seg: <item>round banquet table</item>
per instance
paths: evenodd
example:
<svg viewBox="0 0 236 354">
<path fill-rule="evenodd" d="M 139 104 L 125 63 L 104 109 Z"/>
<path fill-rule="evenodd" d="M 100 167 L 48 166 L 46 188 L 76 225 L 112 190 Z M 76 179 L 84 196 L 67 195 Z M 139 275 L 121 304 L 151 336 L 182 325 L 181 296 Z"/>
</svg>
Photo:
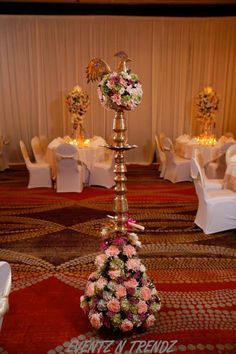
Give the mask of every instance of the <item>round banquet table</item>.
<svg viewBox="0 0 236 354">
<path fill-rule="evenodd" d="M 198 144 L 191 144 L 187 143 L 175 142 L 175 150 L 176 154 L 187 159 L 191 159 L 194 155 L 194 153 L 196 150 L 200 152 L 203 157 L 203 161 L 204 165 L 216 159 L 222 154 L 221 151 L 221 144 L 217 144 L 214 146 L 210 146 Z"/>
<path fill-rule="evenodd" d="M 91 170 L 95 162 L 101 161 L 104 160 L 105 156 L 105 148 L 101 146 L 80 146 L 74 145 L 77 149 L 77 153 L 75 157 L 78 161 L 82 162 L 86 167 L 89 173 L 90 173 Z M 64 142 L 61 141 L 59 139 L 57 144 L 54 140 L 54 144 L 49 144 L 46 152 L 45 159 L 50 165 L 52 170 L 52 176 L 55 180 L 56 176 L 56 156 L 55 151 L 58 146 Z"/>
</svg>

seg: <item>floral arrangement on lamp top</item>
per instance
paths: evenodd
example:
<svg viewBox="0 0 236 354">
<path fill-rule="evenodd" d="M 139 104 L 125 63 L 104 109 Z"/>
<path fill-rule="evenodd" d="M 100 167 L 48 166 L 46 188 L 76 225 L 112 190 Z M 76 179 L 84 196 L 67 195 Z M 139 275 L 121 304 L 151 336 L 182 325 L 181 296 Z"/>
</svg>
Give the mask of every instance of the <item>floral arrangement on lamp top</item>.
<svg viewBox="0 0 236 354">
<path fill-rule="evenodd" d="M 210 87 L 205 87 L 203 90 L 198 93 L 196 100 L 196 104 L 198 112 L 197 119 L 203 122 L 215 123 L 215 114 L 218 110 L 219 103 L 219 99 L 217 96 L 216 92 Z"/>
<path fill-rule="evenodd" d="M 130 232 L 126 234 L 117 235 L 113 238 L 109 237 L 109 233 L 106 228 L 102 230 L 103 239 L 101 246 L 103 253 L 98 255 L 95 260 L 97 270 L 90 275 L 86 286 L 85 293 L 81 298 L 81 307 L 88 316 L 91 324 L 95 329 L 106 328 L 110 328 L 124 332 L 143 326 L 147 328 L 153 326 L 156 320 L 156 315 L 161 306 L 160 298 L 158 297 L 156 289 L 152 281 L 148 278 L 145 267 L 141 262 L 136 251 L 142 246 L 136 233 Z"/>
<path fill-rule="evenodd" d="M 140 104 L 143 92 L 142 87 L 137 75 L 133 73 L 129 73 L 124 71 L 119 72 L 121 73 L 112 72 L 104 76 L 98 85 L 98 96 L 101 102 L 106 108 L 116 110 L 132 110 L 136 108 Z"/>
<path fill-rule="evenodd" d="M 137 75 L 133 73 L 129 70 L 127 66 L 127 62 L 132 61 L 125 52 L 121 51 L 114 55 L 121 59 L 117 71 L 112 71 L 107 63 L 103 60 L 99 58 L 95 58 L 91 60 L 86 69 L 88 82 L 97 80 L 101 79 L 98 85 L 98 96 L 102 105 L 109 109 L 117 111 L 132 110 L 136 108 L 140 103 L 142 98 L 143 92 L 141 83 Z"/>
<path fill-rule="evenodd" d="M 67 94 L 66 99 L 66 104 L 70 113 L 72 113 L 71 122 L 75 125 L 82 124 L 84 119 L 84 116 L 88 109 L 89 105 L 89 95 L 84 91 L 83 91 L 81 87 L 77 85 Z"/>
</svg>

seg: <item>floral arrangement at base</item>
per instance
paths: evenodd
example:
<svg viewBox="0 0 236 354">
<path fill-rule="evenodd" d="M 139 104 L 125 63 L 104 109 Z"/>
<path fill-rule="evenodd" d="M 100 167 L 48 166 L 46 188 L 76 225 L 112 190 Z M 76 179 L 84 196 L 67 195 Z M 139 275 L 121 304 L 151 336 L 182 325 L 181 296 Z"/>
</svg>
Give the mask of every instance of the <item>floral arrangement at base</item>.
<svg viewBox="0 0 236 354">
<path fill-rule="evenodd" d="M 84 120 L 84 116 L 89 106 L 89 96 L 86 92 L 82 90 L 80 86 L 77 85 L 67 94 L 66 99 L 66 104 L 70 113 L 72 113 L 71 121 L 73 125 L 73 129 L 76 130 L 79 126 L 81 131 L 82 129 L 83 131 L 82 125 Z"/>
<path fill-rule="evenodd" d="M 142 246 L 136 233 L 130 232 L 125 234 L 117 233 L 114 237 L 110 237 L 108 229 L 104 228 L 102 232 L 103 240 L 101 247 L 103 252 L 96 257 L 95 262 L 97 270 L 90 275 L 87 282 L 84 295 L 81 298 L 81 307 L 88 316 L 91 324 L 95 329 L 108 328 L 116 331 L 127 332 L 143 326 L 147 328 L 153 326 L 156 320 L 157 313 L 161 306 L 161 302 L 153 282 L 148 278 L 145 267 L 141 262 L 136 251 Z"/>
<path fill-rule="evenodd" d="M 133 73 L 131 73 L 124 71 L 119 72 L 112 72 L 104 75 L 102 79 L 98 85 L 98 96 L 101 102 L 106 108 L 111 109 L 116 111 L 131 110 L 136 108 L 140 104 L 143 92 L 142 87 L 137 75 Z"/>
<path fill-rule="evenodd" d="M 199 92 L 196 98 L 197 118 L 203 125 L 204 129 L 205 132 L 215 124 L 215 115 L 218 110 L 219 103 L 219 99 L 217 96 L 216 92 L 210 87 L 206 87 L 201 91 Z"/>
</svg>

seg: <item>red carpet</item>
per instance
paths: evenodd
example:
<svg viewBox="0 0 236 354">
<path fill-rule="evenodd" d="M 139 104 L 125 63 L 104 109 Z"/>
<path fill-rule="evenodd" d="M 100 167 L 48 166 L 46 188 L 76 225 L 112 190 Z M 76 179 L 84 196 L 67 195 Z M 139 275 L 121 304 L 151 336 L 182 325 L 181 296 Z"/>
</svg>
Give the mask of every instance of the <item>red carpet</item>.
<svg viewBox="0 0 236 354">
<path fill-rule="evenodd" d="M 155 166 L 147 167 L 130 167 L 128 172 L 127 195 L 131 215 L 141 224 L 145 226 L 145 231 L 138 234 L 143 246 L 139 254 L 148 271 L 148 275 L 153 278 L 162 301 L 157 325 L 149 330 L 136 332 L 120 337 L 111 333 L 94 331 L 80 308 L 80 299 L 87 277 L 94 269 L 93 261 L 97 252 L 99 252 L 100 230 L 105 223 L 107 213 L 112 214 L 113 191 L 97 187 L 84 189 L 83 194 L 65 193 L 59 194 L 47 189 L 27 190 L 27 176 L 25 171 L 7 171 L 0 174 L 0 224 L 0 259 L 8 261 L 12 266 L 13 284 L 10 296 L 10 310 L 5 317 L 0 335 L 0 353 L 19 354 L 83 353 L 82 348 L 92 338 L 97 347 L 94 351 L 87 349 L 86 353 L 118 353 L 118 348 L 122 348 L 120 353 L 134 352 L 140 344 L 140 353 L 149 352 L 164 353 L 168 352 L 181 353 L 236 353 L 235 278 L 235 259 L 236 231 L 230 231 L 207 236 L 193 223 L 197 205 L 197 201 L 193 185 L 189 183 L 172 184 L 167 181 L 159 180 Z M 105 347 L 105 341 L 99 351 L 101 340 L 111 341 L 109 349 Z"/>
</svg>

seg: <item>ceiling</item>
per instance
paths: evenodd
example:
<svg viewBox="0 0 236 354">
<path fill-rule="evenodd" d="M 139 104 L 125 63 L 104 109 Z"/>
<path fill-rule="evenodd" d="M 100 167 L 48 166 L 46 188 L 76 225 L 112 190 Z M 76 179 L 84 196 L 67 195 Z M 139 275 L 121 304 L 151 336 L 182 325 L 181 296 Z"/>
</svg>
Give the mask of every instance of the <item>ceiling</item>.
<svg viewBox="0 0 236 354">
<path fill-rule="evenodd" d="M 236 0 L 38 0 L 34 1 L 30 0 L 12 0 L 6 1 L 0 0 L 0 14 L 10 14 L 17 15 L 21 14 L 56 15 L 107 15 L 130 16 L 172 16 L 176 17 L 181 16 L 186 16 L 190 17 L 195 16 L 207 17 L 220 16 L 236 16 Z"/>
</svg>

